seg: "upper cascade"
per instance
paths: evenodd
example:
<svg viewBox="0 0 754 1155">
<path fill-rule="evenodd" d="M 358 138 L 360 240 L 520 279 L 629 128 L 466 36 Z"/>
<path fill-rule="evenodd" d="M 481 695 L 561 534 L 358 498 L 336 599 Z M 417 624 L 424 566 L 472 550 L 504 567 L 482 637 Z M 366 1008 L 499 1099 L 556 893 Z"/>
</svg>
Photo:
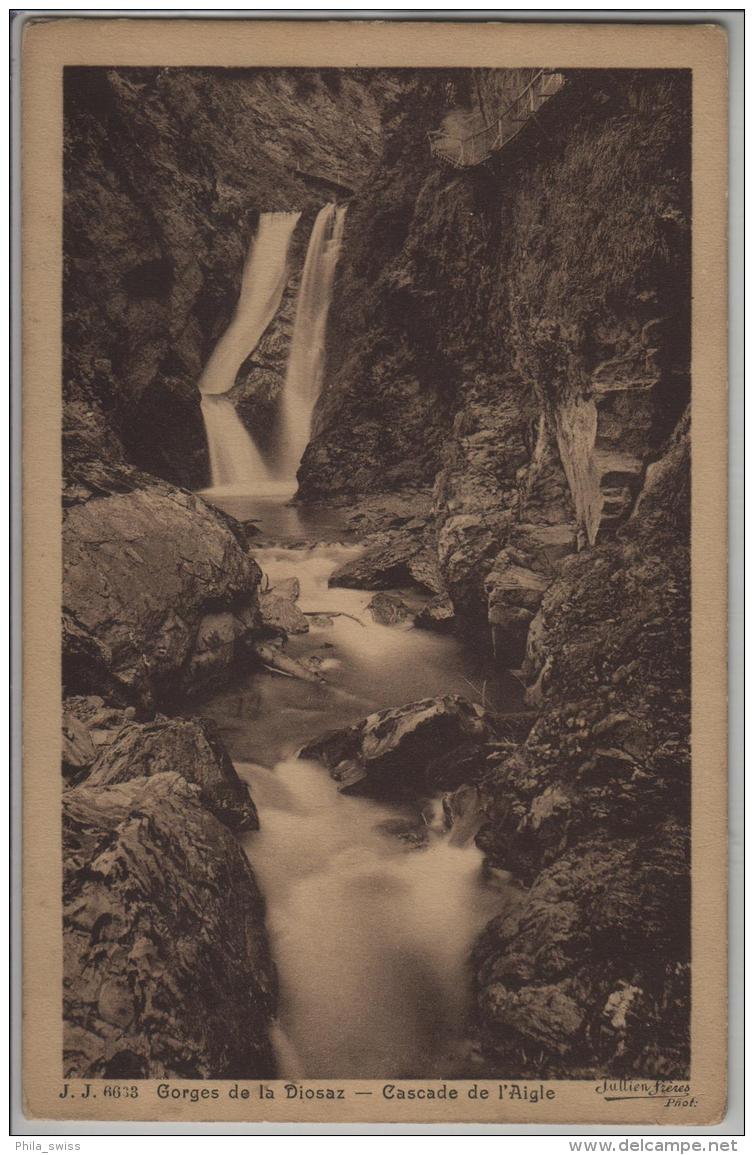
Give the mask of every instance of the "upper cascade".
<svg viewBox="0 0 754 1155">
<path fill-rule="evenodd" d="M 281 406 L 281 430 L 278 472 L 280 476 L 294 480 L 299 463 L 310 437 L 312 413 L 322 387 L 327 319 L 331 301 L 335 270 L 341 248 L 347 206 L 331 202 L 321 209 L 314 223 L 307 252 L 298 299 L 291 346 Z"/>
<path fill-rule="evenodd" d="M 249 251 L 244 267 L 239 298 L 233 318 L 209 359 L 199 382 L 198 388 L 202 394 L 223 394 L 232 388 L 240 365 L 253 351 L 279 307 L 287 278 L 287 255 L 291 237 L 301 212 L 270 212 L 261 214 L 258 229 Z"/>
<path fill-rule="evenodd" d="M 267 466 L 229 398 L 223 396 L 234 384 L 238 370 L 243 362 L 255 348 L 279 307 L 287 279 L 287 257 L 291 236 L 301 214 L 297 212 L 273 212 L 262 214 L 244 266 L 240 295 L 234 315 L 227 329 L 216 345 L 199 382 L 199 389 L 202 395 L 202 411 L 209 451 L 212 488 L 249 493 L 266 491 L 275 483 Z"/>
</svg>

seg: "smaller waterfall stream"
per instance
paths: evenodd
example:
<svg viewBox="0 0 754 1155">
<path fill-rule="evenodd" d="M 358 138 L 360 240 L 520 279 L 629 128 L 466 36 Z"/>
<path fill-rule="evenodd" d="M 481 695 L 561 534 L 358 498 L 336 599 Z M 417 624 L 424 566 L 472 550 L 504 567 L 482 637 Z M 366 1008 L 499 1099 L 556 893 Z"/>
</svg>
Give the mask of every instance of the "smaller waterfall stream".
<svg viewBox="0 0 754 1155">
<path fill-rule="evenodd" d="M 287 278 L 287 254 L 292 234 L 301 214 L 297 212 L 275 212 L 261 214 L 257 232 L 246 259 L 238 303 L 232 320 L 210 356 L 198 385 L 202 398 L 202 411 L 208 443 L 213 490 L 261 493 L 279 489 L 229 398 L 224 396 L 232 387 L 241 364 L 253 351 L 279 307 Z"/>
<path fill-rule="evenodd" d="M 294 480 L 299 463 L 310 437 L 312 413 L 322 387 L 326 328 L 332 293 L 335 270 L 340 252 L 347 207 L 329 203 L 320 210 L 313 227 L 307 252 L 298 299 L 286 379 L 282 397 L 279 476 Z"/>
<path fill-rule="evenodd" d="M 282 1077 L 350 1078 L 453 1077 L 468 1073 L 466 1022 L 471 996 L 467 956 L 476 937 L 501 904 L 500 894 L 483 887 L 482 854 L 473 844 L 455 845 L 437 822 L 428 829 L 425 849 L 410 849 L 391 830 L 403 818 L 397 806 L 338 794 L 319 764 L 293 759 L 278 763 L 274 769 L 238 764 L 262 815 L 261 831 L 247 839 L 247 851 L 266 899 L 268 925 L 281 982 L 280 1026 L 275 1038 Z"/>
</svg>

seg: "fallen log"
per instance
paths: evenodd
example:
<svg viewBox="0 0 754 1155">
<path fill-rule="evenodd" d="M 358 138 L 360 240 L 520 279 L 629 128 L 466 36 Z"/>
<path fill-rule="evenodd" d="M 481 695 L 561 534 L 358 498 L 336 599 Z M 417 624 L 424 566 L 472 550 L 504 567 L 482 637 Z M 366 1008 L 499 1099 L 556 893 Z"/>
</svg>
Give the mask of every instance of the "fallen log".
<svg viewBox="0 0 754 1155">
<path fill-rule="evenodd" d="M 307 682 L 321 684 L 324 680 L 320 675 L 308 669 L 301 663 L 283 653 L 275 647 L 258 642 L 253 648 L 264 667 L 271 668 L 276 672 Z"/>
<path fill-rule="evenodd" d="M 334 618 L 335 617 L 345 617 L 356 622 L 364 628 L 366 628 L 366 624 L 356 616 L 343 611 L 326 611 L 304 611 L 305 616 Z"/>
</svg>

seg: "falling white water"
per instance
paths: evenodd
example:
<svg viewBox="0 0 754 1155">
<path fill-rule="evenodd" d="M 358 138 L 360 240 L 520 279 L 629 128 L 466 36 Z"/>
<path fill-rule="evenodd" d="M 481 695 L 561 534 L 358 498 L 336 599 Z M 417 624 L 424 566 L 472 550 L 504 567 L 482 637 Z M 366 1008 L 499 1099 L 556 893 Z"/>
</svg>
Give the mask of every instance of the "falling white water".
<svg viewBox="0 0 754 1155">
<path fill-rule="evenodd" d="M 287 254 L 292 233 L 301 214 L 297 212 L 261 214 L 257 232 L 246 259 L 239 298 L 233 318 L 209 359 L 198 385 L 202 398 L 202 411 L 208 443 L 213 490 L 259 493 L 279 489 L 230 400 L 223 396 L 233 386 L 239 367 L 255 348 L 278 308 L 287 279 Z"/>
<path fill-rule="evenodd" d="M 390 830 L 402 817 L 396 806 L 340 795 L 322 766 L 290 758 L 270 769 L 238 763 L 237 768 L 250 784 L 261 815 L 261 831 L 246 839 L 246 849 L 267 901 L 267 922 L 280 979 L 280 1020 L 274 1036 L 281 1078 L 356 1078 L 465 1077 L 468 1060 L 467 1023 L 471 994 L 468 958 L 472 945 L 488 920 L 501 909 L 502 895 L 484 884 L 481 851 L 472 843 L 456 845 L 441 829 L 428 828 L 426 849 L 409 849 Z"/>
<path fill-rule="evenodd" d="M 322 386 L 326 326 L 331 299 L 335 269 L 340 252 L 347 207 L 329 203 L 320 210 L 313 227 L 303 271 L 281 408 L 280 459 L 278 465 L 278 475 L 293 480 L 310 436 L 312 412 Z"/>
<path fill-rule="evenodd" d="M 269 492 L 269 475 L 265 464 L 251 438 L 241 421 L 232 402 L 227 397 L 209 395 L 202 397 L 201 406 L 209 450 L 212 487 L 207 493 L 231 493 Z"/>
<path fill-rule="evenodd" d="M 261 214 L 256 235 L 250 247 L 244 267 L 239 298 L 233 318 L 211 355 L 199 382 L 199 390 L 204 395 L 224 394 L 233 386 L 237 372 L 243 362 L 255 348 L 278 308 L 286 282 L 288 248 L 293 230 L 301 214 L 297 212 L 273 212 Z"/>
</svg>

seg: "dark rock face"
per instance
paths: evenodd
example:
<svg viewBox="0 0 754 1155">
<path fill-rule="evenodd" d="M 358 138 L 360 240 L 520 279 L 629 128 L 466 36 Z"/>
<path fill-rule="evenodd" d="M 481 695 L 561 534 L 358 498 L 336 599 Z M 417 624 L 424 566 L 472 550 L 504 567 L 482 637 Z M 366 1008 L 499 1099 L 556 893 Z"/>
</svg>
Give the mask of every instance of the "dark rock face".
<svg viewBox="0 0 754 1155">
<path fill-rule="evenodd" d="M 148 778 L 136 778 L 108 787 L 86 783 L 64 792 L 64 1070 L 66 1078 L 242 1078 L 274 1076 L 274 1062 L 267 1029 L 275 1007 L 275 977 L 265 936 L 263 903 L 243 851 L 222 823 L 202 805 L 199 788 L 175 772 L 159 772 Z"/>
<path fill-rule="evenodd" d="M 247 787 L 239 778 L 221 741 L 215 723 L 206 718 L 167 718 L 159 715 L 152 721 L 139 723 L 127 717 L 127 712 L 106 707 L 101 698 L 70 698 L 64 705 L 64 733 L 72 730 L 76 737 L 74 763 L 69 749 L 67 753 L 67 765 L 85 773 L 87 786 L 111 786 L 135 779 L 175 771 L 199 787 L 201 801 L 225 826 L 238 831 L 259 829 L 258 816 Z"/>
<path fill-rule="evenodd" d="M 351 207 L 334 302 L 325 387 L 299 478 L 302 497 L 389 490 L 435 482 L 435 543 L 442 580 L 458 613 L 487 621 L 501 663 L 516 668 L 522 661 L 529 625 L 561 559 L 579 545 L 609 536 L 629 517 L 648 464 L 656 457 L 689 398 L 689 79 L 679 72 L 569 73 L 565 86 L 524 130 L 511 150 L 475 169 L 451 171 L 430 158 L 423 133 L 468 99 L 464 77 L 441 74 L 415 77 L 385 116 L 386 143 L 380 169 Z M 477 77 L 492 108 L 507 70 Z"/>
<path fill-rule="evenodd" d="M 539 874 L 525 898 L 491 923 L 475 948 L 482 1042 L 492 1066 L 499 1075 L 550 1077 L 605 1072 L 626 1076 L 680 1077 L 688 1065 L 688 845 L 685 831 L 672 823 L 639 839 L 591 839 L 579 843 Z"/>
<path fill-rule="evenodd" d="M 470 75 L 427 72 L 369 82 L 351 75 L 335 101 L 323 75 L 125 69 L 72 71 L 67 88 L 66 333 L 66 688 L 148 711 L 174 690 L 191 691 L 220 679 L 249 655 L 312 682 L 318 675 L 254 638 L 260 624 L 259 574 L 237 525 L 188 495 L 135 472 L 129 461 L 186 485 L 207 480 L 194 382 L 232 311 L 249 238 L 264 209 L 303 209 L 281 311 L 233 389 L 240 410 L 270 432 L 308 223 L 335 186 L 359 173 L 362 186 L 350 204 L 328 335 L 326 383 L 299 476 L 301 499 L 358 500 L 354 522 L 365 552 L 334 575 L 331 584 L 373 590 L 415 585 L 434 595 L 416 625 L 487 632 L 500 665 L 521 670 L 530 710 L 502 725 L 463 699 L 448 696 L 381 712 L 309 745 L 302 755 L 321 758 L 343 790 L 402 797 L 475 785 L 452 800 L 495 871 L 512 872 L 522 889 L 479 940 L 473 958 L 479 1044 L 492 1076 L 687 1075 L 689 1058 L 689 418 L 679 420 L 689 397 L 690 101 L 688 76 L 659 70 L 575 73 L 508 150 L 477 169 L 451 172 L 430 157 L 425 134 L 469 94 Z M 67 1071 L 73 1074 L 227 1076 L 271 1073 L 266 1027 L 275 1001 L 260 900 L 246 860 L 222 825 L 254 825 L 253 816 L 202 723 L 136 719 L 103 704 L 72 709 L 64 727 L 64 768 L 69 779 L 91 778 L 66 793 Z M 304 629 L 294 590 L 262 594 L 266 632 Z M 479 74 L 486 99 L 496 99 L 494 74 Z M 343 109 L 352 107 L 358 132 L 343 131 Z M 317 173 L 293 171 L 305 154 Z"/>
<path fill-rule="evenodd" d="M 401 85 L 392 75 L 376 70 L 339 73 L 336 81 L 326 71 L 153 68 L 67 68 L 65 78 L 65 402 L 102 413 L 135 464 L 180 485 L 195 488 L 208 483 L 208 466 L 196 384 L 210 351 L 228 323 L 236 301 L 243 265 L 260 211 L 303 210 L 302 234 L 323 203 L 358 187 L 380 151 L 380 107 Z"/>
<path fill-rule="evenodd" d="M 509 869 L 532 886 L 517 910 L 491 926 L 477 953 L 481 1033 L 496 1070 L 553 1074 L 580 1070 L 682 1077 L 688 1066 L 689 871 L 688 834 L 690 795 L 690 625 L 688 531 L 688 442 L 682 423 L 665 456 L 650 472 L 635 515 L 613 542 L 571 558 L 546 593 L 530 633 L 527 670 L 541 712 L 526 741 L 513 752 L 492 759 L 482 783 L 488 821 L 477 838 L 493 865 Z"/>
<path fill-rule="evenodd" d="M 372 714 L 355 727 L 330 733 L 304 748 L 299 756 L 322 760 L 343 792 L 411 795 L 459 785 L 469 779 L 469 754 L 473 757 L 478 768 L 478 753 L 492 733 L 491 719 L 482 708 L 458 696 L 450 695 L 442 698 L 428 699 Z"/>
<path fill-rule="evenodd" d="M 687 841 L 689 794 L 689 479 L 687 423 L 677 425 L 689 400 L 690 100 L 686 74 L 626 71 L 574 74 L 504 154 L 473 170 L 449 171 L 430 159 L 422 134 L 466 98 L 461 77 L 416 77 L 385 117 L 385 153 L 369 188 L 352 203 L 333 312 L 326 384 L 299 477 L 301 496 L 356 495 L 434 484 L 433 515 L 422 536 L 439 563 L 437 602 L 416 619 L 419 626 L 454 617 L 456 630 L 483 623 L 500 664 L 522 670 L 528 703 L 538 716 L 479 767 L 469 751 L 468 776 L 479 775 L 486 821 L 477 838 L 492 869 L 509 870 L 530 888 L 484 936 L 476 956 L 480 1040 L 494 1074 L 687 1073 L 688 1059 L 689 867 Z M 327 762 L 362 781 L 365 770 L 354 737 L 329 751 Z M 346 575 L 351 583 L 379 589 L 380 562 L 368 545 L 365 566 Z M 383 559 L 397 562 L 384 587 L 408 576 L 397 536 L 383 544 Z M 479 74 L 486 100 L 495 99 L 493 79 Z"/>
<path fill-rule="evenodd" d="M 85 490 L 86 499 L 67 506 L 64 522 L 64 678 L 67 693 L 95 693 L 107 688 L 120 700 L 149 706 L 154 702 L 222 680 L 235 663 L 242 659 L 258 625 L 257 589 L 261 572 L 234 533 L 233 523 L 191 494 L 161 484 L 98 497 Z"/>
</svg>

